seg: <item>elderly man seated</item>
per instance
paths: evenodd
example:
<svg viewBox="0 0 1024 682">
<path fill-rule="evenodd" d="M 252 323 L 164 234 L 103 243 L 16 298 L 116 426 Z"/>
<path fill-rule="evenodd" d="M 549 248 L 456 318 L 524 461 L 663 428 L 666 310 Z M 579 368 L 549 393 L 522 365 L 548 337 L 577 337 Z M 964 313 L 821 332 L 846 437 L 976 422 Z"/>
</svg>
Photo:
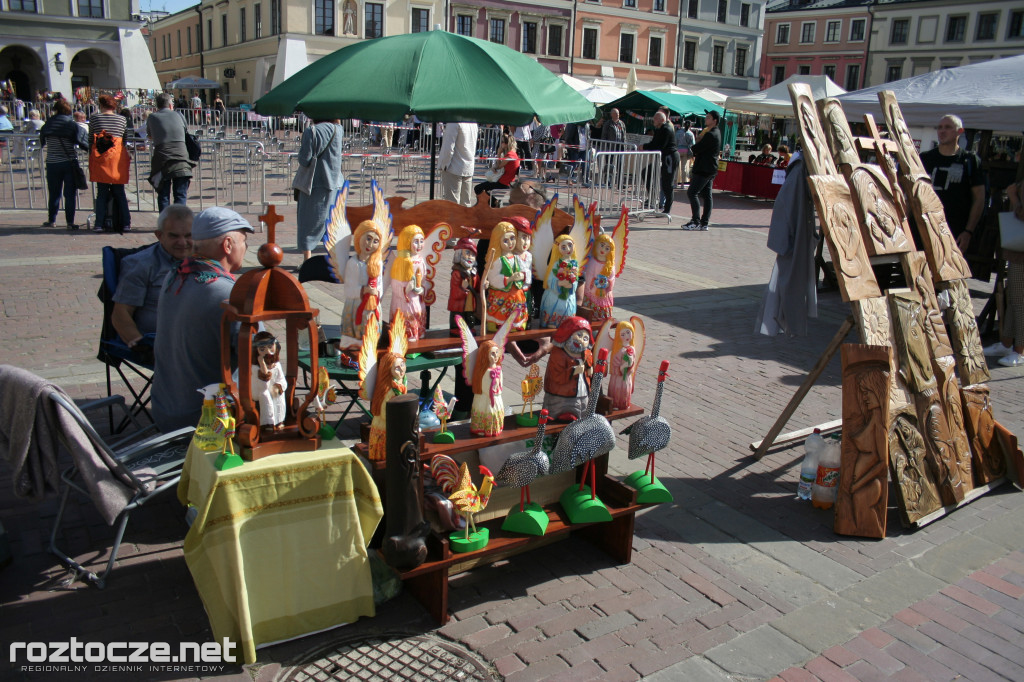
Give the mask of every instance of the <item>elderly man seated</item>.
<svg viewBox="0 0 1024 682">
<path fill-rule="evenodd" d="M 121 263 L 117 289 L 113 297 L 114 304 L 111 316 L 111 323 L 123 342 L 137 353 L 140 360 L 152 362 L 152 347 L 157 327 L 157 309 L 161 287 L 169 272 L 192 253 L 192 234 L 193 212 L 185 205 L 170 205 L 158 217 L 156 233 L 157 243 L 124 258 Z"/>
<path fill-rule="evenodd" d="M 201 416 L 203 395 L 198 390 L 221 380 L 221 302 L 228 299 L 247 250 L 247 234 L 254 231 L 250 224 L 234 210 L 212 206 L 198 214 L 192 224 L 193 254 L 173 270 L 161 288 L 157 325 L 159 332 L 155 346 L 155 367 L 152 389 L 152 413 L 157 426 L 164 432 L 197 424 Z M 231 346 L 236 344 L 238 327 L 233 330 Z"/>
</svg>

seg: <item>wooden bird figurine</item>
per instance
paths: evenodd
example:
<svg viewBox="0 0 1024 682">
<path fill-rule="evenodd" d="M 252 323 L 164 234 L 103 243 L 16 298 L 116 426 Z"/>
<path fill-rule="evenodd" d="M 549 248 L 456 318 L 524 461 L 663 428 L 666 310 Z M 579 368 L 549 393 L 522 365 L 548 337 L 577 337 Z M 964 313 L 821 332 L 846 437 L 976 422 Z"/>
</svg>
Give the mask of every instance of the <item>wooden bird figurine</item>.
<svg viewBox="0 0 1024 682">
<path fill-rule="evenodd" d="M 431 459 L 431 472 L 435 479 L 445 492 L 449 493 L 449 499 L 453 504 L 458 513 L 466 519 L 465 540 L 469 540 L 470 531 L 476 534 L 477 530 L 473 516 L 487 506 L 494 483 L 494 475 L 482 464 L 479 469 L 484 478 L 478 489 L 472 482 L 468 465 L 464 462 L 459 469 L 452 459 L 444 455 L 437 455 Z"/>
<path fill-rule="evenodd" d="M 671 426 L 665 418 L 660 416 L 660 408 L 669 362 L 663 359 L 660 367 L 654 404 L 651 414 L 645 415 L 621 432 L 629 435 L 628 450 L 628 458 L 632 460 L 648 455 L 647 468 L 642 472 L 638 471 L 629 476 L 624 482 L 642 491 L 637 500 L 642 503 L 672 501 L 672 496 L 654 477 L 655 453 L 667 447 L 671 436 Z"/>
<path fill-rule="evenodd" d="M 494 478 L 499 485 L 510 487 L 517 487 L 521 488 L 520 512 L 524 511 L 526 503 L 530 503 L 529 486 L 535 479 L 548 473 L 550 466 L 550 462 L 547 456 L 541 450 L 548 417 L 548 410 L 541 410 L 534 443 L 531 449 L 512 454 L 504 463 Z"/>
</svg>

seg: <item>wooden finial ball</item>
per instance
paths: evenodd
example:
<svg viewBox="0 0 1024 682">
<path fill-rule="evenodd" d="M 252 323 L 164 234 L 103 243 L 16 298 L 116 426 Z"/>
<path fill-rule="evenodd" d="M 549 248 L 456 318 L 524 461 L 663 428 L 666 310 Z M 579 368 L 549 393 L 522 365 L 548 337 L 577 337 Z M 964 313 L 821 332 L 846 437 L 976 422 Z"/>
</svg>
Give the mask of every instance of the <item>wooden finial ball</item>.
<svg viewBox="0 0 1024 682">
<path fill-rule="evenodd" d="M 267 268 L 275 267 L 281 264 L 283 260 L 283 251 L 280 246 L 275 243 L 269 242 L 259 247 L 258 254 L 258 260 L 260 264 Z"/>
</svg>

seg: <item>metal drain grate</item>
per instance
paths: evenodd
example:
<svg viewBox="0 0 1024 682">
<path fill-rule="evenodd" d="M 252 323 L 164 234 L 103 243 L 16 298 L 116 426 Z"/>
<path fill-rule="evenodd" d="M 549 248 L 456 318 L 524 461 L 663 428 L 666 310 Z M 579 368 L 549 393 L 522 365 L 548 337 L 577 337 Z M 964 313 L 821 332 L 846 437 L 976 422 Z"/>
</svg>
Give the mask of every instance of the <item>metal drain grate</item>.
<svg viewBox="0 0 1024 682">
<path fill-rule="evenodd" d="M 397 680 L 430 681 L 489 682 L 500 677 L 492 673 L 488 665 L 465 648 L 429 635 L 407 636 L 396 632 L 377 636 L 333 644 L 313 651 L 302 657 L 305 662 L 294 665 L 280 672 L 277 677 L 278 682 L 323 682 L 334 680 L 376 682 L 393 682 Z"/>
</svg>

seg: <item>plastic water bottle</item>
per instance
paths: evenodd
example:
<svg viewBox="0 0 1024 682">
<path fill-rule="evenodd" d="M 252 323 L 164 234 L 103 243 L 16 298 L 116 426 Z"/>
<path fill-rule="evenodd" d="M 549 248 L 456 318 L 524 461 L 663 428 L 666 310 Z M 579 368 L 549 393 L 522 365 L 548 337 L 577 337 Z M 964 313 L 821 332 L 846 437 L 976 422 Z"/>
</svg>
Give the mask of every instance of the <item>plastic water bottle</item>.
<svg viewBox="0 0 1024 682">
<path fill-rule="evenodd" d="M 813 432 L 805 441 L 805 455 L 800 470 L 797 495 L 800 500 L 810 500 L 812 495 L 812 489 L 816 476 L 821 453 L 826 445 L 819 429 L 815 428 Z"/>
<path fill-rule="evenodd" d="M 812 490 L 812 503 L 816 508 L 825 509 L 831 508 L 835 502 L 839 483 L 841 454 L 840 441 L 834 437 L 830 437 L 825 443 L 818 465 L 816 477 Z"/>
</svg>

